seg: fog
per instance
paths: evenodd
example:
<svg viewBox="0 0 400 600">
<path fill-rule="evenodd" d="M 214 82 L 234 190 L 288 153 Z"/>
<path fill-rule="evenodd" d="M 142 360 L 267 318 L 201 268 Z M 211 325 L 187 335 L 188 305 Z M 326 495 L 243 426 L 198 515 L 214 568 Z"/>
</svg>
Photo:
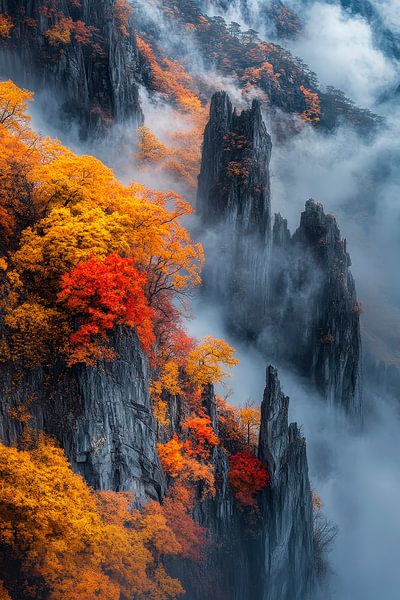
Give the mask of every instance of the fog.
<svg viewBox="0 0 400 600">
<path fill-rule="evenodd" d="M 301 13 L 305 24 L 303 34 L 297 41 L 287 43 L 290 50 L 296 55 L 300 56 L 312 70 L 316 72 L 322 85 L 332 85 L 344 91 L 353 101 L 364 107 L 374 106 L 376 98 L 388 88 L 396 84 L 396 68 L 374 44 L 373 32 L 367 22 L 360 17 L 351 17 L 338 6 L 317 2 Z"/>
<path fill-rule="evenodd" d="M 399 110 L 393 91 L 399 82 L 399 65 L 379 48 L 370 25 L 359 17 L 351 17 L 335 4 L 317 2 L 303 6 L 302 16 L 306 24 L 303 35 L 289 46 L 292 52 L 302 58 L 317 74 L 322 84 L 339 87 L 358 104 L 386 117 L 386 124 L 375 137 L 364 138 L 351 128 L 343 126 L 333 133 L 327 134 L 309 127 L 283 144 L 274 139 L 271 168 L 272 176 L 272 209 L 287 218 L 292 231 L 297 227 L 306 200 L 311 196 L 322 202 L 326 211 L 336 215 L 343 235 L 347 238 L 359 296 L 365 307 L 362 323 L 365 348 L 367 339 L 377 357 L 397 363 L 400 337 L 400 279 L 398 275 L 398 259 L 400 248 Z M 311 484 L 322 498 L 325 516 L 338 525 L 338 534 L 331 551 L 328 590 L 324 590 L 320 598 L 336 600 L 397 600 L 400 587 L 400 574 L 397 563 L 400 552 L 400 486 L 399 407 L 378 391 L 365 390 L 368 401 L 368 411 L 363 432 L 356 432 L 303 381 L 282 365 L 278 366 L 283 389 L 290 397 L 290 419 L 300 423 L 307 440 Z M 267 357 L 230 336 L 224 327 L 225 317 L 222 310 L 200 293 L 192 299 L 193 320 L 188 322 L 189 332 L 199 338 L 205 335 L 223 337 L 236 347 L 240 365 L 235 368 L 227 389 L 218 390 L 238 406 L 249 400 L 261 402 Z M 386 24 L 400 29 L 399 9 L 396 2 L 374 2 Z M 150 104 L 144 103 L 145 114 L 157 121 L 161 136 L 165 118 Z M 237 3 L 230 3 L 228 18 L 244 22 L 237 9 Z M 262 3 L 253 3 L 251 15 L 256 20 Z M 197 61 L 196 70 L 201 70 L 201 61 Z M 214 4 L 214 14 L 221 14 Z"/>
<path fill-rule="evenodd" d="M 378 47 L 372 26 L 360 17 L 350 17 L 336 3 L 309 3 L 300 13 L 306 25 L 302 36 L 289 45 L 292 52 L 302 58 L 317 74 L 322 84 L 339 87 L 358 104 L 386 117 L 386 125 L 373 137 L 362 137 L 350 127 L 341 126 L 336 132 L 328 134 L 306 127 L 299 136 L 282 144 L 275 139 L 272 157 L 272 209 L 286 217 L 293 232 L 298 225 L 300 213 L 309 196 L 323 202 L 326 211 L 336 215 L 342 233 L 347 239 L 359 296 L 365 308 L 362 323 L 364 342 L 378 359 L 384 358 L 390 363 L 400 366 L 400 282 L 398 260 L 400 253 L 400 162 L 398 98 L 393 93 L 399 82 L 399 64 Z M 357 432 L 336 412 L 325 404 L 310 387 L 282 365 L 278 365 L 283 389 L 290 397 L 290 418 L 302 425 L 307 441 L 311 483 L 323 500 L 325 515 L 338 525 L 338 534 L 331 551 L 328 587 L 320 596 L 337 600 L 395 600 L 399 597 L 400 575 L 397 562 L 400 551 L 400 488 L 399 405 L 382 392 L 369 378 L 364 385 L 367 413 L 363 432 Z M 231 339 L 222 326 L 223 316 L 203 302 L 195 310 L 197 318 L 191 326 L 193 332 L 207 332 L 207 324 L 237 346 L 242 365 L 235 370 L 231 385 L 233 403 L 244 403 L 249 397 L 262 399 L 266 358 Z M 397 2 L 377 1 L 372 3 L 388 26 L 400 31 L 400 10 Z M 244 22 L 235 3 L 231 3 L 228 18 Z M 257 11 L 252 10 L 252 19 L 257 18 Z M 300 2 L 288 2 L 292 7 Z"/>
<path fill-rule="evenodd" d="M 377 404 L 373 418 L 368 419 L 363 432 L 358 435 L 342 421 L 338 415 L 331 412 L 303 385 L 290 374 L 282 370 L 281 376 L 283 388 L 291 397 L 290 413 L 292 418 L 303 424 L 304 433 L 307 439 L 310 474 L 312 485 L 321 497 L 324 505 L 324 513 L 338 525 L 338 534 L 329 557 L 331 573 L 329 584 L 332 597 L 338 600 L 397 600 L 400 581 L 400 575 L 397 564 L 400 548 L 400 516 L 398 508 L 400 499 L 400 449 L 397 441 L 400 424 L 398 416 L 398 407 L 393 406 L 384 398 L 376 398 Z"/>
</svg>

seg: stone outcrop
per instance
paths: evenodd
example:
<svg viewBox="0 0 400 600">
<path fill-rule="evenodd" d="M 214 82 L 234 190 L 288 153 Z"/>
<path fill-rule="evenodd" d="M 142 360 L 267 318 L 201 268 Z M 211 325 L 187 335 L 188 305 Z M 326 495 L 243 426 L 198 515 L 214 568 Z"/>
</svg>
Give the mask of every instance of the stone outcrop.
<svg viewBox="0 0 400 600">
<path fill-rule="evenodd" d="M 241 337 L 251 337 L 255 335 L 266 310 L 266 298 L 265 293 L 268 277 L 268 258 L 270 235 L 270 187 L 269 164 L 271 153 L 271 141 L 262 118 L 259 101 L 253 101 L 251 108 L 238 113 L 233 107 L 226 92 L 218 92 L 211 98 L 210 119 L 205 131 L 197 200 L 197 208 L 205 233 L 203 239 L 206 255 L 204 280 L 209 292 L 226 305 L 230 325 Z M 259 320 L 255 325 L 253 317 L 256 313 Z"/>
<path fill-rule="evenodd" d="M 201 217 L 208 223 L 226 222 L 232 220 L 243 233 L 260 235 L 264 240 L 270 228 L 270 182 L 268 169 L 271 153 L 271 141 L 262 118 L 260 102 L 254 100 L 250 109 L 238 113 L 232 106 L 230 99 L 225 92 L 217 92 L 212 99 L 210 109 L 210 118 L 204 133 L 203 153 L 199 178 L 197 210 Z"/>
<path fill-rule="evenodd" d="M 288 424 L 288 414 L 289 398 L 282 393 L 276 369 L 270 366 L 267 369 L 266 387 L 261 408 L 261 424 L 258 457 L 267 466 L 271 480 L 260 501 L 263 518 L 262 525 L 262 548 L 264 584 L 261 595 L 262 600 L 304 600 L 308 598 L 314 586 L 314 569 L 313 522 L 312 499 L 309 480 L 305 440 L 296 423 Z"/>
<path fill-rule="evenodd" d="M 239 509 L 234 499 L 228 482 L 229 462 L 226 451 L 219 446 L 214 449 L 213 459 L 216 487 L 216 494 L 214 498 L 203 501 L 199 498 L 195 511 L 196 520 L 208 529 L 209 545 L 204 561 L 200 566 L 180 561 L 172 565 L 176 575 L 180 578 L 187 592 L 185 597 L 189 600 L 201 600 L 208 596 L 216 599 L 243 600 L 308 600 L 315 583 L 312 498 L 309 480 L 305 441 L 295 423 L 288 425 L 288 411 L 289 399 L 281 391 L 277 372 L 271 365 L 267 370 L 266 386 L 261 411 L 261 423 L 258 454 L 270 473 L 270 484 L 260 496 L 258 514 L 251 515 Z M 215 408 L 214 390 L 210 387 L 204 397 L 204 406 L 211 418 L 214 429 L 218 432 L 218 420 Z"/>
<path fill-rule="evenodd" d="M 321 204 L 309 199 L 301 216 L 300 226 L 291 238 L 286 225 L 280 214 L 275 217 L 272 256 L 270 295 L 273 302 L 271 308 L 279 354 L 293 363 L 303 375 L 309 376 L 318 390 L 329 402 L 343 407 L 346 412 L 362 417 L 360 381 L 361 347 L 359 317 L 361 308 L 357 300 L 354 280 L 349 269 L 351 262 L 346 247 L 346 240 L 342 239 L 334 216 L 325 213 Z"/>
<path fill-rule="evenodd" d="M 42 0 L 0 0 L 0 13 L 9 13 L 15 25 L 8 40 L 2 42 L 2 57 L 0 65 L 1 76 L 12 78 L 15 82 L 42 94 L 42 100 L 49 105 L 48 114 L 58 117 L 53 104 L 61 104 L 61 115 L 78 123 L 82 137 L 100 135 L 110 123 L 129 119 L 135 124 L 142 123 L 142 114 L 139 103 L 138 82 L 140 78 L 139 60 L 132 28 L 132 19 L 126 23 L 126 32 L 116 16 L 113 0 L 81 0 L 79 7 L 65 0 L 60 0 L 56 10 L 48 12 L 49 4 Z M 79 43 L 72 34 L 70 43 L 50 43 L 44 32 L 59 21 L 59 13 L 76 22 L 81 21 L 88 27 L 93 28 L 91 42 Z"/>
<path fill-rule="evenodd" d="M 156 449 L 155 423 L 151 408 L 148 390 L 149 370 L 147 357 L 141 348 L 135 332 L 121 331 L 115 332 L 114 345 L 118 358 L 97 368 L 78 366 L 67 370 L 56 364 L 49 369 L 40 369 L 18 373 L 16 369 L 6 364 L 1 366 L 0 379 L 0 440 L 8 445 L 15 443 L 21 431 L 21 423 L 10 416 L 12 410 L 24 404 L 32 415 L 31 425 L 55 437 L 63 448 L 74 470 L 81 473 L 89 484 L 96 489 L 128 490 L 133 492 L 137 503 L 141 503 L 150 497 L 161 499 L 165 484 Z"/>
<path fill-rule="evenodd" d="M 334 217 L 324 213 L 322 205 L 310 200 L 301 216 L 300 226 L 292 237 L 287 222 L 281 215 L 277 215 L 270 232 L 270 186 L 269 165 L 271 145 L 257 102 L 238 116 L 225 93 L 218 93 L 212 98 L 210 120 L 206 127 L 201 170 L 199 178 L 198 207 L 203 225 L 203 238 L 206 252 L 205 287 L 214 300 L 223 304 L 229 329 L 240 338 L 253 339 L 264 354 L 293 366 L 313 383 L 317 391 L 331 403 L 343 407 L 346 412 L 360 419 L 362 412 L 360 386 L 361 349 L 359 319 L 360 308 L 357 299 L 354 281 L 350 271 L 350 258 Z M 243 170 L 249 173 L 248 179 L 239 175 Z M 239 149 L 231 143 L 240 138 Z M 231 164 L 235 164 L 235 175 L 232 174 Z M 248 138 L 258 142 L 246 144 Z"/>
</svg>

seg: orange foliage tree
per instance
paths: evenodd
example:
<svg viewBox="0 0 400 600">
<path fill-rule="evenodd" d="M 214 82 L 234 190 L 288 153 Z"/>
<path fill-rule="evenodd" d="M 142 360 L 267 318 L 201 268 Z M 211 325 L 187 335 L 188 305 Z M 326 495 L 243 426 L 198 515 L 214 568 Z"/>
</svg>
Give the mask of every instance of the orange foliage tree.
<svg viewBox="0 0 400 600">
<path fill-rule="evenodd" d="M 228 404 L 222 397 L 217 395 L 216 399 L 219 422 L 219 430 L 221 442 L 228 451 L 233 454 L 245 451 L 252 452 L 257 448 L 261 416 L 259 406 L 255 407 L 251 401 L 246 402 L 244 406 L 240 407 L 235 407 Z"/>
<path fill-rule="evenodd" d="M 129 36 L 128 25 L 129 19 L 132 13 L 132 8 L 127 0 L 115 0 L 113 7 L 113 13 L 115 21 L 120 32 L 125 36 Z"/>
<path fill-rule="evenodd" d="M 149 68 L 150 85 L 160 94 L 161 98 L 173 104 L 180 113 L 176 118 L 188 126 L 182 131 L 169 132 L 166 143 L 162 143 L 148 127 L 141 127 L 138 132 L 138 148 L 137 157 L 142 167 L 147 165 L 151 167 L 155 165 L 165 171 L 173 178 L 186 184 L 190 190 L 194 190 L 197 184 L 197 177 L 201 154 L 201 144 L 203 131 L 207 120 L 207 109 L 193 90 L 195 81 L 179 63 L 165 57 L 158 59 L 152 47 L 140 37 L 136 36 L 139 52 Z"/>
<path fill-rule="evenodd" d="M 318 94 L 311 91 L 306 88 L 302 85 L 300 89 L 304 97 L 306 105 L 306 109 L 301 115 L 301 119 L 306 122 L 314 124 L 318 123 L 320 120 L 320 116 L 321 112 L 320 107 L 320 102 Z"/>
<path fill-rule="evenodd" d="M 169 492 L 163 503 L 163 513 L 167 520 L 167 523 L 174 533 L 181 547 L 183 555 L 197 562 L 202 559 L 207 543 L 204 529 L 197 524 L 190 515 L 194 505 L 194 491 L 184 485 L 175 483 L 175 485 L 170 486 Z"/>
<path fill-rule="evenodd" d="M 193 492 L 195 486 L 200 486 L 202 489 L 203 496 L 214 496 L 215 494 L 213 465 L 210 462 L 210 452 L 203 448 L 199 449 L 199 444 L 194 448 L 189 440 L 184 441 L 179 439 L 177 435 L 175 434 L 167 443 L 159 443 L 157 446 L 158 452 L 162 466 L 166 474 L 176 481 L 176 485 L 186 489 L 188 493 Z"/>
<path fill-rule="evenodd" d="M 6 39 L 9 37 L 14 25 L 10 17 L 6 14 L 4 14 L 0 13 L 0 39 Z"/>
<path fill-rule="evenodd" d="M 61 16 L 58 21 L 45 32 L 44 35 L 48 42 L 52 46 L 63 45 L 67 45 L 71 43 L 71 34 L 73 30 L 73 20 L 69 17 Z"/>
<path fill-rule="evenodd" d="M 40 137 L 30 130 L 26 110 L 31 94 L 9 82 L 0 84 L 0 126 L 4 135 L 0 136 L 0 178 L 4 184 L 0 192 L 0 213 L 3 217 L 2 226 L 7 240 L 3 248 L 1 288 L 0 300 L 4 305 L 7 330 L 2 348 L 7 347 L 14 359 L 25 358 L 24 343 L 33 350 L 37 339 L 38 357 L 28 362 L 40 364 L 43 359 L 41 349 L 48 347 L 49 356 L 68 347 L 67 342 L 73 332 L 72 305 L 60 303 L 60 290 L 64 276 L 88 260 L 97 260 L 97 275 L 112 264 L 103 262 L 112 255 L 135 261 L 135 266 L 143 275 L 142 283 L 147 302 L 154 312 L 155 333 L 175 310 L 173 301 L 199 283 L 203 257 L 201 245 L 192 243 L 188 233 L 181 223 L 181 218 L 190 213 L 192 208 L 176 194 L 154 192 L 136 183 L 125 187 L 115 177 L 112 171 L 93 157 L 76 155 L 55 141 Z M 135 317 L 144 344 L 148 347 L 151 340 L 147 307 L 141 302 L 142 317 Z M 114 317 L 108 305 L 108 317 L 114 324 L 134 322 L 130 318 Z M 125 298 L 129 292 L 113 287 L 114 293 Z M 44 339 L 41 333 L 44 322 L 44 331 L 55 332 Z M 95 334 L 93 320 L 86 324 L 92 328 L 90 336 Z M 101 277 L 104 283 L 107 275 L 103 271 Z M 83 267 L 79 271 L 80 278 L 84 276 Z M 29 311 L 35 317 L 29 321 Z M 114 273 L 114 285 L 118 279 Z"/>
<path fill-rule="evenodd" d="M 211 421 L 208 416 L 194 416 L 183 423 L 183 427 L 189 434 L 191 441 L 189 453 L 197 457 L 204 458 L 208 457 L 211 449 L 219 444 L 219 440 L 212 427 Z"/>
</svg>

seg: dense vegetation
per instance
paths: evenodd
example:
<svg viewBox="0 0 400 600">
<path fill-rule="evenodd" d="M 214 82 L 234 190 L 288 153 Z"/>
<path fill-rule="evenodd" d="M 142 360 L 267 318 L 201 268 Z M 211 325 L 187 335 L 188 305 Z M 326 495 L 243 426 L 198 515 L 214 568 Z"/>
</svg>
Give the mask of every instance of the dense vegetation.
<svg viewBox="0 0 400 600">
<path fill-rule="evenodd" d="M 236 362 L 233 349 L 224 340 L 208 337 L 199 342 L 189 337 L 184 330 L 185 294 L 199 283 L 203 256 L 201 245 L 192 242 L 180 219 L 191 212 L 191 207 L 176 194 L 155 192 L 137 184 L 122 185 L 108 168 L 91 156 L 78 156 L 55 140 L 41 136 L 31 128 L 27 109 L 33 95 L 10 82 L 0 83 L 0 186 L 1 237 L 0 258 L 1 360 L 19 370 L 41 369 L 57 358 L 67 370 L 74 364 L 100 366 L 116 358 L 109 334 L 117 327 L 135 330 L 150 360 L 152 373 L 151 394 L 163 439 L 158 446 L 159 457 L 168 479 L 168 493 L 162 505 L 153 500 L 139 511 L 129 493 L 93 492 L 71 469 L 63 453 L 52 440 L 30 428 L 29 402 L 9 416 L 23 423 L 18 449 L 0 446 L 0 557 L 3 598 L 71 599 L 82 600 L 96 596 L 122 599 L 131 597 L 166 600 L 182 594 L 181 582 L 168 575 L 165 558 L 172 555 L 200 561 L 207 534 L 195 523 L 191 515 L 199 490 L 204 498 L 216 495 L 212 451 L 220 445 L 232 456 L 230 479 L 236 500 L 244 512 L 256 510 L 256 496 L 269 482 L 265 467 L 253 456 L 259 424 L 259 411 L 251 406 L 236 410 L 220 400 L 218 407 L 223 430 L 219 436 L 204 408 L 203 397 L 210 384 L 223 382 Z M 169 425 L 169 403 L 179 395 L 186 417 L 178 432 L 171 433 Z"/>
</svg>

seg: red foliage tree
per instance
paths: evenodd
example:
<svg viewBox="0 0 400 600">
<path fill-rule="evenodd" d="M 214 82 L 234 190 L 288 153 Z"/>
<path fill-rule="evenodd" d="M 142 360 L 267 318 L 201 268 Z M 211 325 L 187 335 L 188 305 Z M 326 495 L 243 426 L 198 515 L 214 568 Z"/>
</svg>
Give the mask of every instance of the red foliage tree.
<svg viewBox="0 0 400 600">
<path fill-rule="evenodd" d="M 240 452 L 230 457 L 230 470 L 228 475 L 230 484 L 233 490 L 235 498 L 239 504 L 244 507 L 256 507 L 256 495 L 268 485 L 269 481 L 269 475 L 265 466 L 253 455 L 248 452 Z"/>
<path fill-rule="evenodd" d="M 62 289 L 59 295 L 59 299 L 65 302 L 68 309 L 77 316 L 80 323 L 78 330 L 72 334 L 70 340 L 73 348 L 69 363 L 84 362 L 88 363 L 97 358 L 98 340 L 108 340 L 106 333 L 118 325 L 125 325 L 131 327 L 135 327 L 143 347 L 148 351 L 154 339 L 152 324 L 152 311 L 145 296 L 144 288 L 146 284 L 146 276 L 138 271 L 132 259 L 128 258 L 123 258 L 116 254 L 112 254 L 104 259 L 92 258 L 79 264 L 73 270 L 62 277 Z"/>
</svg>

